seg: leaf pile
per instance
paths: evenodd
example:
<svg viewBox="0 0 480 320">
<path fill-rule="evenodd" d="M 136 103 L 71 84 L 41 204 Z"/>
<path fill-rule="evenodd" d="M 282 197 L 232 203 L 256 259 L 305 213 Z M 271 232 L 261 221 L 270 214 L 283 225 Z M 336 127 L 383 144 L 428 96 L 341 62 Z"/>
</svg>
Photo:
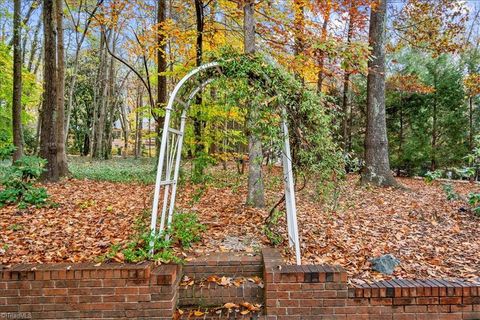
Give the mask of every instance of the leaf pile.
<svg viewBox="0 0 480 320">
<path fill-rule="evenodd" d="M 259 304 L 253 304 L 245 301 L 237 304 L 231 302 L 225 303 L 222 307 L 206 308 L 200 308 L 193 310 L 187 310 L 177 309 L 172 319 L 179 319 L 202 318 L 211 315 L 216 317 L 223 318 L 222 316 L 229 315 L 229 318 L 237 318 L 235 314 L 239 314 L 240 317 L 243 316 L 260 312 L 263 306 Z"/>
<path fill-rule="evenodd" d="M 242 284 L 246 282 L 250 282 L 255 284 L 262 288 L 264 287 L 263 281 L 260 277 L 256 276 L 251 277 L 247 278 L 243 277 L 235 277 L 235 278 L 223 276 L 222 277 L 215 275 L 210 276 L 205 279 L 195 280 L 185 275 L 180 283 L 180 286 L 187 287 L 195 285 L 202 287 L 209 283 L 215 283 L 220 286 L 229 287 L 233 286 L 238 287 L 242 286 Z"/>
</svg>

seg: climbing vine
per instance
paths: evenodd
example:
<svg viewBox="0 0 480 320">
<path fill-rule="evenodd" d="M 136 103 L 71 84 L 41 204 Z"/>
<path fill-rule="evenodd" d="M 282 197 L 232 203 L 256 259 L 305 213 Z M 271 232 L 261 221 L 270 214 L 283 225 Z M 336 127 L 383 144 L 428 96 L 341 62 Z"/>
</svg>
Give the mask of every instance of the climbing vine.
<svg viewBox="0 0 480 320">
<path fill-rule="evenodd" d="M 222 77 L 234 82 L 233 88 L 234 94 L 230 95 L 230 103 L 245 106 L 253 106 L 259 114 L 261 119 L 254 128 L 249 128 L 262 136 L 264 141 L 273 141 L 270 145 L 278 154 L 283 147 L 281 123 L 283 113 L 285 113 L 288 123 L 294 169 L 297 175 L 313 176 L 322 188 L 329 188 L 330 182 L 343 174 L 342 158 L 338 147 L 332 138 L 333 124 L 331 116 L 327 113 L 323 105 L 324 98 L 305 86 L 290 73 L 263 54 L 249 55 L 239 54 L 228 48 L 221 51 L 219 55 L 211 58 L 220 62 Z"/>
</svg>

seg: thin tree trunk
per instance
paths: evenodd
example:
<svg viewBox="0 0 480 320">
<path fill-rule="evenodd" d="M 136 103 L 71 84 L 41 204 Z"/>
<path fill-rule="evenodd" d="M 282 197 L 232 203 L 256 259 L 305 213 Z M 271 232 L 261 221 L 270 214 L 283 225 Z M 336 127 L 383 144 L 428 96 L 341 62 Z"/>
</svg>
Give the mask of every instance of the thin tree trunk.
<svg viewBox="0 0 480 320">
<path fill-rule="evenodd" d="M 195 0 L 196 26 L 196 65 L 197 67 L 201 66 L 203 58 L 203 43 L 204 21 L 204 9 L 202 0 Z M 202 93 L 202 89 L 197 93 L 196 100 L 196 104 L 198 107 L 197 113 L 194 119 L 194 125 L 195 147 L 195 155 L 199 155 L 204 150 L 204 146 L 202 144 L 202 126 L 203 128 L 201 117 Z M 203 169 L 200 165 L 200 168 L 197 167 L 195 170 Z M 196 173 L 201 174 L 201 171 Z"/>
<path fill-rule="evenodd" d="M 27 12 L 23 20 L 22 22 L 21 20 L 21 25 L 27 25 L 33 13 L 40 3 L 40 0 L 36 0 L 32 1 L 28 11 Z M 13 36 L 12 38 L 7 45 L 12 46 L 14 41 Z"/>
<path fill-rule="evenodd" d="M 38 49 L 39 45 L 39 40 L 38 38 L 40 31 L 42 19 L 39 19 L 36 26 L 34 30 L 34 34 L 30 51 L 30 53 L 28 61 L 28 66 L 27 68 L 29 72 L 33 72 L 33 67 L 34 59 Z"/>
<path fill-rule="evenodd" d="M 44 78 L 43 85 L 43 106 L 41 114 L 40 156 L 47 160 L 46 170 L 42 177 L 44 180 L 53 181 L 58 181 L 59 175 L 57 160 L 57 149 L 55 123 L 57 102 L 56 95 L 56 86 L 57 82 L 56 75 L 56 43 L 54 5 L 53 0 L 43 0 L 43 7 L 44 41 L 44 69 L 43 74 Z"/>
<path fill-rule="evenodd" d="M 103 148 L 103 159 L 110 159 L 112 155 L 112 131 L 114 120 L 114 113 L 117 101 L 115 91 L 115 87 L 114 83 L 115 79 L 115 60 L 113 56 L 111 56 L 109 65 L 108 74 L 108 83 L 106 105 L 105 128 Z M 111 49 L 114 56 L 116 49 L 116 42 L 115 29 L 112 29 L 112 34 L 111 38 L 112 40 L 112 45 Z"/>
<path fill-rule="evenodd" d="M 166 0 L 158 0 L 157 17 L 157 23 L 158 27 L 157 46 L 158 46 L 157 53 L 157 109 L 164 109 L 166 105 L 167 101 L 167 81 L 166 77 L 164 73 L 167 71 L 166 50 L 166 44 L 165 37 L 162 31 L 163 26 L 166 20 Z M 159 115 L 154 116 L 156 122 L 155 127 L 157 135 L 155 146 L 156 144 L 156 152 L 158 156 L 160 148 L 160 142 L 161 132 L 164 120 L 163 117 L 157 116 Z"/>
<path fill-rule="evenodd" d="M 77 42 L 76 45 L 73 64 L 73 69 L 71 78 L 69 82 L 68 102 L 65 114 L 65 128 L 66 138 L 68 135 L 70 124 L 71 113 L 73 106 L 73 96 L 75 89 L 78 74 L 77 69 L 78 71 L 79 58 L 82 45 L 85 39 L 90 26 L 92 20 L 96 12 L 104 0 L 97 0 L 95 8 L 90 12 L 88 16 L 80 38 Z M 79 27 L 78 20 L 76 24 L 72 16 L 72 22 L 76 28 Z"/>
<path fill-rule="evenodd" d="M 141 87 L 137 90 L 137 98 L 136 119 L 136 139 L 135 158 L 139 158 L 142 157 L 142 144 L 143 116 L 141 111 L 140 111 L 143 106 L 143 91 Z M 150 118 L 149 120 L 149 126 L 150 124 Z M 149 151 L 150 149 L 150 144 L 149 146 Z"/>
<path fill-rule="evenodd" d="M 69 174 L 66 154 L 66 134 L 64 130 L 65 103 L 64 94 L 65 83 L 64 72 L 64 53 L 63 20 L 63 0 L 56 0 L 56 7 L 55 5 L 56 12 L 57 34 L 57 94 L 56 127 L 57 151 L 57 159 L 59 174 L 60 178 Z"/>
<path fill-rule="evenodd" d="M 44 48 L 45 47 L 41 47 L 39 51 L 39 54 L 37 59 L 33 70 L 33 74 L 36 75 L 38 74 L 39 67 L 45 55 Z"/>
<path fill-rule="evenodd" d="M 100 84 L 99 86 L 100 90 L 99 92 L 100 94 L 97 106 L 98 110 L 98 118 L 96 123 L 94 140 L 94 148 L 92 151 L 93 158 L 97 159 L 101 159 L 103 157 L 104 145 L 104 140 L 106 117 L 106 111 L 108 100 L 108 73 L 107 52 L 106 47 L 110 41 L 111 33 L 110 31 L 104 42 L 104 46 L 101 50 L 100 77 Z"/>
<path fill-rule="evenodd" d="M 344 153 L 350 153 L 349 144 L 349 130 L 348 125 L 350 109 L 349 93 L 350 75 L 351 74 L 348 65 L 346 65 L 344 73 L 343 86 L 342 108 L 343 114 L 342 123 L 342 127 L 343 143 Z M 351 43 L 351 39 L 353 34 L 353 22 L 354 18 L 352 16 L 352 11 L 350 10 L 349 14 L 349 18 L 347 36 L 347 47 L 349 47 Z"/>
<path fill-rule="evenodd" d="M 372 57 L 368 62 L 367 95 L 367 123 L 365 141 L 365 167 L 362 176 L 362 183 L 370 183 L 383 186 L 396 186 L 397 184 L 390 170 L 386 124 L 385 109 L 385 58 L 386 16 L 386 0 L 379 0 L 378 4 L 375 9 L 371 10 L 369 34 L 369 44 L 372 49 Z"/>
<path fill-rule="evenodd" d="M 294 34 L 295 38 L 294 50 L 295 57 L 302 58 L 304 53 L 305 47 L 305 5 L 304 0 L 294 0 Z M 300 70 L 296 70 L 296 75 L 300 80 L 303 85 L 304 81 L 303 73 Z"/>
<path fill-rule="evenodd" d="M 404 117 L 403 104 L 404 100 L 402 95 L 400 101 L 400 121 L 399 140 L 398 156 L 399 164 L 397 170 L 397 176 L 400 176 L 401 167 L 403 155 L 403 150 L 404 130 Z"/>
<path fill-rule="evenodd" d="M 317 91 L 320 92 L 322 91 L 323 84 L 325 72 L 325 62 L 326 54 L 325 50 L 319 50 L 318 57 L 318 63 L 319 67 L 317 79 Z M 328 31 L 327 29 L 330 18 L 330 9 L 329 7 L 325 9 L 326 11 L 324 15 L 324 19 L 322 27 L 321 36 L 321 41 L 324 45 L 325 44 L 327 39 Z"/>
<path fill-rule="evenodd" d="M 469 149 L 471 152 L 474 148 L 474 128 L 473 121 L 474 117 L 473 98 L 471 95 L 469 98 Z"/>
<path fill-rule="evenodd" d="M 22 66 L 25 65 L 26 45 L 27 47 L 27 34 L 26 34 L 24 35 L 23 36 L 22 43 L 20 49 L 21 47 L 21 60 Z M 28 30 L 26 30 L 25 33 L 28 33 Z M 22 35 L 21 36 L 22 38 Z"/>
<path fill-rule="evenodd" d="M 13 143 L 16 149 L 13 154 L 13 161 L 20 159 L 23 155 L 23 143 L 22 116 L 22 61 L 21 34 L 21 0 L 14 0 L 14 30 L 13 43 L 14 51 L 13 80 L 13 95 L 12 116 L 13 138 Z"/>
<path fill-rule="evenodd" d="M 262 172 L 262 165 L 263 159 L 262 144 L 259 135 L 252 130 L 255 126 L 258 117 L 257 106 L 249 105 L 248 107 L 250 110 L 247 121 L 249 146 L 249 167 L 247 204 L 260 208 L 265 207 L 264 186 Z M 254 0 L 248 0 L 244 6 L 244 45 L 245 53 L 253 55 L 256 51 L 255 40 L 255 25 L 256 23 L 254 15 Z"/>
<path fill-rule="evenodd" d="M 437 97 L 436 90 L 434 94 L 433 111 L 432 131 L 431 142 L 431 150 L 432 148 L 431 155 L 431 171 L 435 171 L 436 169 L 436 161 L 437 141 L 437 130 L 438 132 L 437 123 Z"/>
</svg>

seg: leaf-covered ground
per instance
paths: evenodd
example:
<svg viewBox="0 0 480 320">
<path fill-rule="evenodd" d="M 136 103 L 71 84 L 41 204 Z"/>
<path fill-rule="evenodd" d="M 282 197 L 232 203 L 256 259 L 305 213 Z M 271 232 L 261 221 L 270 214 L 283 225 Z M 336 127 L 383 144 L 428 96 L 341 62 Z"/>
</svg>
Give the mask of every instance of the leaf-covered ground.
<svg viewBox="0 0 480 320">
<path fill-rule="evenodd" d="M 418 179 L 399 179 L 406 189 L 362 187 L 358 185 L 358 176 L 350 175 L 339 189 L 338 203 L 323 204 L 308 187 L 297 195 L 298 216 L 302 245 L 303 263 L 339 263 L 346 268 L 353 279 L 372 280 L 383 276 L 371 271 L 369 259 L 387 253 L 395 255 L 402 263 L 396 270 L 393 276 L 406 278 L 447 277 L 479 278 L 480 274 L 480 219 L 474 216 L 462 200 L 448 201 L 440 183 L 429 185 Z M 0 265 L 25 262 L 94 261 L 107 252 L 111 244 L 126 243 L 133 233 L 135 222 L 142 218 L 148 220 L 153 186 L 134 183 L 118 183 L 74 179 L 47 186 L 51 199 L 57 205 L 46 208 L 20 210 L 13 206 L 0 208 Z M 244 205 L 246 189 L 244 179 L 231 173 L 216 179 L 204 188 L 198 185 L 183 185 L 178 194 L 178 207 L 185 210 L 196 211 L 208 228 L 201 242 L 185 253 L 188 257 L 221 250 L 240 250 L 251 251 L 269 244 L 262 227 L 268 211 L 249 208 Z M 267 184 L 270 190 L 267 195 L 269 205 L 273 205 L 281 195 L 281 178 L 271 172 Z M 467 183 L 454 183 L 455 190 L 463 196 L 473 191 L 480 192 L 479 186 Z M 285 219 L 281 218 L 276 228 L 286 238 Z M 292 253 L 284 250 L 285 256 L 293 262 Z"/>
</svg>

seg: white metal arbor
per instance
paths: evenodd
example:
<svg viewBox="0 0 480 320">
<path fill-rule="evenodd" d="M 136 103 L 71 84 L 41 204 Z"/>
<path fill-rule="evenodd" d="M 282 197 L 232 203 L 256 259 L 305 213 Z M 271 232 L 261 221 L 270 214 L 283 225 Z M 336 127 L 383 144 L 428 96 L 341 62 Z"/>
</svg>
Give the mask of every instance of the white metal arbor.
<svg viewBox="0 0 480 320">
<path fill-rule="evenodd" d="M 161 234 L 164 230 L 170 226 L 174 212 L 175 201 L 181 158 L 181 154 L 187 114 L 191 102 L 196 94 L 215 79 L 215 75 L 210 74 L 199 78 L 195 85 L 188 95 L 186 100 L 182 101 L 178 96 L 181 89 L 194 76 L 204 72 L 208 69 L 212 70 L 220 70 L 220 65 L 216 62 L 212 62 L 201 66 L 191 71 L 178 82 L 170 96 L 166 109 L 162 136 L 159 155 L 151 219 L 151 231 L 152 235 Z M 286 204 L 289 245 L 295 249 L 296 259 L 296 264 L 301 264 L 300 245 L 298 231 L 294 185 L 288 129 L 285 112 L 283 109 L 283 115 L 282 126 L 284 145 L 282 156 L 283 170 L 285 186 L 285 196 Z M 172 128 L 172 114 L 175 110 L 173 108 L 176 103 L 182 107 L 180 117 L 180 122 L 177 129 Z M 158 215 L 160 204 L 161 209 L 160 218 Z M 159 219 L 159 227 L 156 226 Z"/>
</svg>

